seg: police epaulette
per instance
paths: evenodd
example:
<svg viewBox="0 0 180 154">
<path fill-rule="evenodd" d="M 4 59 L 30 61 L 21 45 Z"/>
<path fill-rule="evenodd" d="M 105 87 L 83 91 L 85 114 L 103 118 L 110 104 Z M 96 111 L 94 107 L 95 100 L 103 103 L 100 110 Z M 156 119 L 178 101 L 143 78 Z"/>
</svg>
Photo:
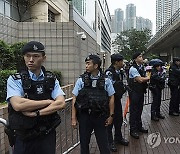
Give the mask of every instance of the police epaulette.
<svg viewBox="0 0 180 154">
<path fill-rule="evenodd" d="M 21 77 L 20 73 L 16 73 L 10 76 L 14 77 L 12 78 L 15 80 L 21 79 Z"/>
</svg>

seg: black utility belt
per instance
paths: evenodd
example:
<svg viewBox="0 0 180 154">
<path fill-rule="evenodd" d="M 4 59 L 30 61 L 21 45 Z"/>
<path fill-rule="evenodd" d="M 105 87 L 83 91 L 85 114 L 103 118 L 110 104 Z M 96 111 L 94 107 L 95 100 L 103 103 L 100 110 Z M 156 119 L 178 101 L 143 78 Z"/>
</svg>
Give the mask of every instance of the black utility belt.
<svg viewBox="0 0 180 154">
<path fill-rule="evenodd" d="M 79 112 L 82 113 L 83 113 L 91 115 L 98 117 L 106 115 L 106 114 L 105 110 L 104 112 L 102 111 L 100 112 L 94 111 L 91 109 L 83 109 Z"/>
<path fill-rule="evenodd" d="M 37 128 L 39 129 L 36 128 L 28 130 L 16 130 L 15 132 L 16 136 L 18 136 L 22 139 L 20 140 L 27 141 L 32 140 L 38 137 L 48 135 L 52 130 L 56 130 L 54 128 L 50 128 L 43 126 L 41 127 Z"/>
</svg>

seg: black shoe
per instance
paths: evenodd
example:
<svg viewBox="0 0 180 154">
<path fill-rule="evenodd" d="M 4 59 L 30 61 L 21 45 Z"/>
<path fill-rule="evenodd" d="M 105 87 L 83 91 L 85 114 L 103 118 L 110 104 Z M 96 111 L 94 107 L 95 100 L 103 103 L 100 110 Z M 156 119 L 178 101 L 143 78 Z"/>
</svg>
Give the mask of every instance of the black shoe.
<svg viewBox="0 0 180 154">
<path fill-rule="evenodd" d="M 161 119 L 165 119 L 165 117 L 163 115 L 159 114 L 158 113 L 157 118 Z"/>
<path fill-rule="evenodd" d="M 151 116 L 151 120 L 155 121 L 159 121 L 159 118 L 156 116 Z"/>
<path fill-rule="evenodd" d="M 117 149 L 115 144 L 113 143 L 111 143 L 109 148 L 111 148 L 109 149 L 113 152 L 117 152 Z"/>
<path fill-rule="evenodd" d="M 133 138 L 138 139 L 139 139 L 139 134 L 136 132 L 130 132 L 130 134 Z"/>
<path fill-rule="evenodd" d="M 175 116 L 179 116 L 179 113 L 175 112 L 169 112 L 169 115 Z"/>
<path fill-rule="evenodd" d="M 114 139 L 116 140 L 113 141 L 117 144 L 120 144 L 126 146 L 128 146 L 129 142 L 129 141 L 123 138 L 119 140 Z"/>
<path fill-rule="evenodd" d="M 148 129 L 146 129 L 142 127 L 139 129 L 139 132 L 146 133 L 148 133 Z"/>
</svg>

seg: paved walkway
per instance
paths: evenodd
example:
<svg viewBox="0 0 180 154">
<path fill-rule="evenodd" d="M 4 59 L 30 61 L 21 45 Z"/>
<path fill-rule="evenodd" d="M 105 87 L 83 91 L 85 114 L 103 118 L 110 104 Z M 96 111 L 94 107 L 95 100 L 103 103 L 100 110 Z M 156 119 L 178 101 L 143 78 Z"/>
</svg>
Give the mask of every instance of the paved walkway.
<svg viewBox="0 0 180 154">
<path fill-rule="evenodd" d="M 162 113 L 166 118 L 157 122 L 151 121 L 150 118 L 150 109 L 151 105 L 148 105 L 144 106 L 144 108 L 142 116 L 144 127 L 149 129 L 149 133 L 147 134 L 141 134 L 139 139 L 138 140 L 133 138 L 129 136 L 129 123 L 126 127 L 123 124 L 122 131 L 125 137 L 126 138 L 130 141 L 129 146 L 125 147 L 121 145 L 118 145 L 118 152 L 115 153 L 118 154 L 180 154 L 180 116 L 178 117 L 173 117 L 168 115 L 168 109 L 169 101 L 163 101 L 162 104 L 161 109 Z M 160 132 L 161 141 L 160 145 L 154 148 L 150 148 L 149 144 L 147 142 L 148 135 L 152 133 L 157 133 L 155 132 Z M 93 154 L 100 154 L 99 150 L 97 146 L 95 137 L 92 135 L 90 147 L 90 153 Z M 78 146 L 70 153 L 73 154 L 80 154 L 80 147 Z M 154 146 L 157 144 L 159 140 L 154 139 Z"/>
</svg>

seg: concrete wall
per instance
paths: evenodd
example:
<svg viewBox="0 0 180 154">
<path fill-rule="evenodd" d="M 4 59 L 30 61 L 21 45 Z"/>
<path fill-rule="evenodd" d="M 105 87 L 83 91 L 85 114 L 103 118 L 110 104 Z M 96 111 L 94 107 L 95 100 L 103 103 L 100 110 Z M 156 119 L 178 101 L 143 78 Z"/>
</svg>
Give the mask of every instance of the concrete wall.
<svg viewBox="0 0 180 154">
<path fill-rule="evenodd" d="M 58 70 L 62 72 L 63 79 L 62 83 L 65 85 L 70 83 L 74 83 L 78 77 L 85 69 L 85 65 L 84 60 L 86 56 L 90 53 L 100 53 L 100 46 L 96 42 L 90 35 L 86 33 L 87 38 L 83 41 L 80 36 L 77 35 L 77 32 L 83 31 L 83 29 L 73 21 L 67 22 L 55 22 L 51 23 L 45 22 L 20 22 L 18 23 L 0 16 L 0 39 L 8 43 L 14 43 L 20 41 L 29 41 L 34 40 L 42 42 L 45 45 L 46 49 L 47 61 L 46 59 L 45 65 L 47 69 L 54 70 Z"/>
<path fill-rule="evenodd" d="M 54 70 L 58 70 L 62 72 L 63 78 L 63 84 L 65 85 L 69 83 L 73 83 L 78 76 L 82 73 L 84 68 L 85 68 L 84 61 L 85 57 L 90 53 L 95 52 L 95 53 L 100 50 L 96 43 L 95 39 L 94 41 L 87 33 L 87 38 L 85 41 L 81 40 L 80 36 L 77 36 L 77 32 L 82 30 L 75 22 L 71 21 L 71 22 L 64 23 L 60 22 L 52 23 L 42 22 L 36 23 L 38 22 L 23 22 L 18 24 L 19 30 L 19 41 L 27 41 L 34 40 L 42 42 L 45 45 L 46 49 L 47 61 L 46 59 L 45 65 L 47 69 Z"/>
<path fill-rule="evenodd" d="M 46 0 L 44 1 L 39 2 L 35 5 L 34 5 L 29 9 L 31 9 L 30 13 L 31 12 L 32 21 L 35 22 L 48 22 L 48 10 L 50 10 L 55 14 L 55 18 L 56 22 L 68 22 L 69 20 L 69 2 L 66 0 L 58 0 L 60 1 L 54 0 Z"/>
<path fill-rule="evenodd" d="M 2 16 L 0 16 L 0 39 L 3 40 L 8 43 L 14 43 L 18 41 L 18 23 Z"/>
</svg>

